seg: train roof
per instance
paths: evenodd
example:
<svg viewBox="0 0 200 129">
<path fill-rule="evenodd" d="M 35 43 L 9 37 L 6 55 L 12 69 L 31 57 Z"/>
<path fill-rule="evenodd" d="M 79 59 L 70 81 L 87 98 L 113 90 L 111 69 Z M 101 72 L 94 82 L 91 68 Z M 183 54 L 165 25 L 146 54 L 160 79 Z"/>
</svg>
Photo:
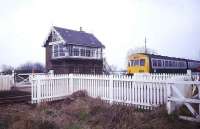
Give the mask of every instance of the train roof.
<svg viewBox="0 0 200 129">
<path fill-rule="evenodd" d="M 147 55 L 151 58 L 152 58 L 164 59 L 162 58 L 167 59 L 171 60 L 169 59 L 174 60 L 180 60 L 189 61 L 196 62 L 200 62 L 200 61 L 196 60 L 187 59 L 183 58 L 172 57 L 159 55 L 154 54 L 140 53 L 136 53 L 139 54 Z"/>
</svg>

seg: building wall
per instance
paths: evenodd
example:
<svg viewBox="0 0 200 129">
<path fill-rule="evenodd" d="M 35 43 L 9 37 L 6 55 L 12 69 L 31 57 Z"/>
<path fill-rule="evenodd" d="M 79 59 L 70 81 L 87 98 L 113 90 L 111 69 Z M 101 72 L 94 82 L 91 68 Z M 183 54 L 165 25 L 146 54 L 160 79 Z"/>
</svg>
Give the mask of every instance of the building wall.
<svg viewBox="0 0 200 129">
<path fill-rule="evenodd" d="M 46 62 L 46 68 L 47 72 L 51 69 L 52 69 L 51 57 L 52 55 L 52 46 L 47 45 L 45 49 L 47 50 L 45 50 Z"/>
<path fill-rule="evenodd" d="M 66 74 L 70 73 L 85 74 L 102 74 L 103 65 L 103 61 L 101 60 L 96 60 L 80 59 L 58 59 L 54 60 L 51 60 L 51 70 L 54 70 L 55 74 Z"/>
</svg>

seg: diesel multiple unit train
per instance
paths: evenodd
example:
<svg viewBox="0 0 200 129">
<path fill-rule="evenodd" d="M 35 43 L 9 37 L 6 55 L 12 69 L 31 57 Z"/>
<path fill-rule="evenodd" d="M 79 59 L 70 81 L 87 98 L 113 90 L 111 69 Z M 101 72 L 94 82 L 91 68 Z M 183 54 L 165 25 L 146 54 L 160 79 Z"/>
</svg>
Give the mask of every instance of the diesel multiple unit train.
<svg viewBox="0 0 200 129">
<path fill-rule="evenodd" d="M 128 57 L 128 69 L 127 73 L 129 74 L 140 73 L 187 73 L 187 70 L 191 70 L 193 72 L 200 72 L 200 61 L 186 59 L 180 58 L 171 57 L 158 55 L 142 53 L 136 53 L 138 54 L 134 54 Z"/>
</svg>

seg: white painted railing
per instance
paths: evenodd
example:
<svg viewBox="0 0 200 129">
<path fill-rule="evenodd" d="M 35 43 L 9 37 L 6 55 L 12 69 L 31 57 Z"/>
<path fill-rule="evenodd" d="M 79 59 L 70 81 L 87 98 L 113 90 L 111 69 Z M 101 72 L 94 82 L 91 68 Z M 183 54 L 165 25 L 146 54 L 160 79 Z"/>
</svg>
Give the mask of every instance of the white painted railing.
<svg viewBox="0 0 200 129">
<path fill-rule="evenodd" d="M 14 81 L 13 76 L 9 75 L 0 75 L 0 91 L 6 91 L 10 90 L 13 85 L 13 79 Z"/>
<path fill-rule="evenodd" d="M 106 100 L 112 103 L 113 102 L 119 103 L 130 104 L 138 106 L 141 108 L 149 108 L 161 105 L 167 102 L 167 85 L 170 85 L 165 81 L 171 78 L 176 77 L 186 78 L 189 77 L 185 75 L 153 74 L 137 74 L 133 76 L 117 76 L 109 75 L 111 76 L 103 75 L 80 75 L 70 74 L 68 75 L 51 75 L 35 76 L 32 80 L 32 103 L 39 103 L 45 101 L 49 101 L 61 99 L 71 94 L 76 91 L 81 90 L 86 90 L 90 96 L 95 97 L 99 97 L 104 100 Z"/>
<path fill-rule="evenodd" d="M 183 81 L 183 78 L 175 78 L 169 82 L 168 81 L 169 85 L 167 88 L 167 108 L 169 115 L 183 105 L 185 105 L 187 108 L 191 115 L 189 116 L 184 116 L 183 114 L 179 116 L 182 119 L 200 122 L 200 80 L 199 76 L 192 76 L 191 80 Z"/>
</svg>

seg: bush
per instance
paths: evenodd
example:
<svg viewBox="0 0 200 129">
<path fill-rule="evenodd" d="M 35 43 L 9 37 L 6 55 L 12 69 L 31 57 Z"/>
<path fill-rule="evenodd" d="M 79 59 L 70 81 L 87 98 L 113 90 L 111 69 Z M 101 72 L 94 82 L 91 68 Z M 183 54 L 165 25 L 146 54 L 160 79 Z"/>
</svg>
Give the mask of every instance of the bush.
<svg viewBox="0 0 200 129">
<path fill-rule="evenodd" d="M 79 124 L 75 123 L 77 124 L 74 123 L 66 127 L 66 129 L 82 129 Z"/>
</svg>

